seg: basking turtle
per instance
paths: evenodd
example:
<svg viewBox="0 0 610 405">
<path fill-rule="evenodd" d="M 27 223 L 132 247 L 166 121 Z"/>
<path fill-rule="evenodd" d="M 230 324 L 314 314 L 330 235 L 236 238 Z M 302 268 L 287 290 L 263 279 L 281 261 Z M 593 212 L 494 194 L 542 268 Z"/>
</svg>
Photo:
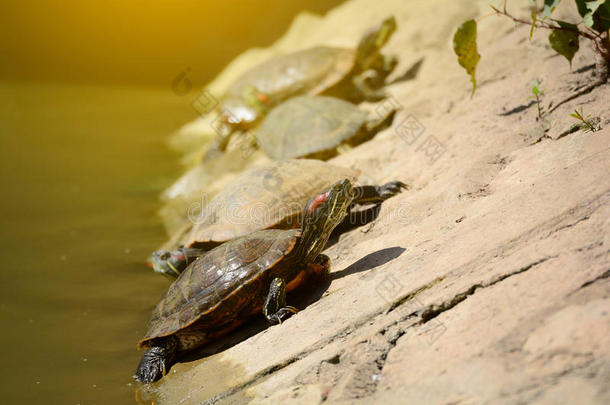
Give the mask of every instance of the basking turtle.
<svg viewBox="0 0 610 405">
<path fill-rule="evenodd" d="M 396 28 L 395 17 L 386 18 L 379 26 L 368 31 L 361 39 L 356 49 L 319 46 L 291 53 L 276 56 L 245 72 L 229 87 L 219 105 L 218 110 L 220 114 L 219 121 L 227 126 L 227 135 L 220 137 L 210 151 L 225 149 L 232 131 L 249 129 L 272 107 L 291 97 L 302 94 L 328 94 L 355 102 L 364 100 L 377 101 L 385 97 L 385 93 L 379 88 L 384 84 L 385 79 L 393 70 L 397 64 L 397 58 L 383 56 L 379 51 L 389 40 Z"/>
<path fill-rule="evenodd" d="M 393 109 L 383 116 L 368 120 L 368 113 L 348 102 L 333 97 L 305 95 L 293 98 L 281 104 L 272 110 L 257 130 L 256 137 L 259 147 L 269 156 L 275 159 L 280 159 L 304 157 L 316 158 L 325 160 L 337 154 L 337 147 L 354 146 L 371 139 L 375 134 L 391 125 L 397 109 Z"/>
<path fill-rule="evenodd" d="M 253 315 L 261 313 L 272 323 L 280 323 L 289 316 L 297 312 L 296 308 L 286 305 L 285 298 L 286 292 L 304 284 L 309 277 L 328 274 L 330 261 L 327 256 L 320 254 L 333 230 L 346 215 L 353 198 L 352 184 L 347 178 L 336 183 L 326 191 L 310 199 L 304 207 L 302 229 L 279 230 L 275 229 L 259 231 L 225 243 L 212 250 L 192 263 L 172 284 L 153 311 L 147 333 L 138 344 L 138 348 L 147 347 L 140 361 L 135 377 L 140 382 L 152 382 L 166 374 L 178 355 L 200 346 L 227 333 L 240 325 Z"/>
<path fill-rule="evenodd" d="M 151 262 L 155 271 L 173 280 L 190 263 L 203 253 L 227 241 L 259 230 L 272 228 L 279 229 L 298 228 L 301 224 L 302 205 L 313 195 L 329 187 L 336 181 L 346 178 L 354 181 L 359 174 L 358 170 L 335 166 L 318 160 L 296 159 L 290 159 L 272 162 L 268 164 L 252 168 L 242 173 L 215 196 L 202 211 L 188 215 L 194 225 L 180 238 L 176 238 L 183 247 L 169 250 L 165 249 L 153 253 Z M 394 181 L 380 186 L 355 186 L 354 204 L 379 203 L 407 188 L 403 182 Z"/>
</svg>

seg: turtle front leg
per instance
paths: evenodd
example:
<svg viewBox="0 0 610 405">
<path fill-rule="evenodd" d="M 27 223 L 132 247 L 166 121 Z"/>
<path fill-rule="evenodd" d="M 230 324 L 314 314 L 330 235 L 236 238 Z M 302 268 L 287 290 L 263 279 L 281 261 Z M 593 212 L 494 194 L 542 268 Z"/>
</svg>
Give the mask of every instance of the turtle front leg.
<svg viewBox="0 0 610 405">
<path fill-rule="evenodd" d="M 174 336 L 171 336 L 155 341 L 153 346 L 147 349 L 141 359 L 134 377 L 138 382 L 149 383 L 156 381 L 166 374 L 173 363 L 176 356 L 178 344 L 178 339 Z"/>
<path fill-rule="evenodd" d="M 381 185 L 374 185 L 358 186 L 353 188 L 354 192 L 354 197 L 353 204 L 375 204 L 380 203 L 400 193 L 403 189 L 408 190 L 410 186 L 400 181 L 394 181 Z"/>
<path fill-rule="evenodd" d="M 273 279 L 266 299 L 263 308 L 263 313 L 270 323 L 277 323 L 281 324 L 283 320 L 287 318 L 292 314 L 296 314 L 298 311 L 295 307 L 286 305 L 286 284 L 284 280 L 278 277 Z"/>
<path fill-rule="evenodd" d="M 370 91 L 377 92 L 380 94 L 384 94 L 387 98 L 387 94 L 383 93 L 381 89 L 385 84 L 386 79 L 393 71 L 398 63 L 397 57 L 391 56 L 387 57 L 378 53 L 369 59 L 368 67 L 355 77 L 352 81 L 356 86 L 360 86 L 363 81 L 367 87 L 364 92 L 365 97 Z"/>
</svg>

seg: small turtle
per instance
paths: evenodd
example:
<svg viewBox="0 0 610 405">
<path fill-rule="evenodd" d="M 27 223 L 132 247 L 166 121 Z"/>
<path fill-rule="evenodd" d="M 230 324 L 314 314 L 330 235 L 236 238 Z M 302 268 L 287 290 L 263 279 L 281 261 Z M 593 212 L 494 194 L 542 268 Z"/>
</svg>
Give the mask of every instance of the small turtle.
<svg viewBox="0 0 610 405">
<path fill-rule="evenodd" d="M 172 284 L 153 310 L 147 333 L 138 344 L 139 348 L 147 348 L 140 361 L 134 378 L 141 382 L 152 382 L 164 376 L 178 356 L 219 337 L 234 329 L 256 314 L 262 313 L 271 323 L 280 323 L 298 310 L 286 304 L 285 293 L 308 282 L 312 283 L 312 277 L 329 274 L 330 259 L 321 253 L 332 231 L 344 218 L 352 202 L 354 192 L 350 181 L 345 179 L 336 183 L 325 192 L 315 196 L 305 204 L 302 229 L 279 230 L 273 229 L 259 231 L 225 243 L 212 250 L 192 263 Z"/>
<path fill-rule="evenodd" d="M 343 147 L 355 146 L 371 139 L 380 131 L 391 125 L 397 109 L 392 109 L 385 115 L 367 121 L 368 113 L 361 110 L 351 103 L 333 97 L 305 95 L 293 98 L 281 104 L 272 110 L 257 130 L 256 137 L 259 147 L 269 156 L 275 159 L 281 159 L 305 157 L 321 159 L 325 160 L 335 155 Z"/>
<path fill-rule="evenodd" d="M 173 239 L 177 245 L 184 245 L 177 249 L 165 249 L 154 252 L 151 259 L 154 270 L 172 280 L 201 254 L 229 240 L 263 229 L 283 229 L 296 228 L 301 225 L 302 206 L 314 194 L 329 187 L 336 181 L 346 178 L 355 181 L 360 171 L 336 166 L 318 160 L 298 159 L 286 159 L 252 168 L 242 173 L 215 196 L 197 216 L 191 214 L 190 219 L 194 224 L 181 238 L 178 234 Z M 399 181 L 393 181 L 380 186 L 371 185 L 354 187 L 355 194 L 354 204 L 379 203 L 409 187 Z"/>
<path fill-rule="evenodd" d="M 393 16 L 386 19 L 378 26 L 368 31 L 361 39 L 356 49 L 319 46 L 287 54 L 276 56 L 245 72 L 229 87 L 218 107 L 219 115 L 219 122 L 226 124 L 225 135 L 220 137 L 210 150 L 209 155 L 225 149 L 234 130 L 248 130 L 272 107 L 291 97 L 302 94 L 322 94 L 331 95 L 355 102 L 364 100 L 378 101 L 385 97 L 385 93 L 379 88 L 384 84 L 385 79 L 393 70 L 397 64 L 397 58 L 381 55 L 380 50 L 389 40 L 396 29 L 396 22 Z"/>
</svg>

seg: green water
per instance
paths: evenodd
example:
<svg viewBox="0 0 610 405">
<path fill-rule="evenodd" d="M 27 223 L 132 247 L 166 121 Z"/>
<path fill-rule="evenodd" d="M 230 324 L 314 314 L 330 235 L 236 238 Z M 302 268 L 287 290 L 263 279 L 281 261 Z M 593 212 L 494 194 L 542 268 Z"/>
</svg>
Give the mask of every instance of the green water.
<svg viewBox="0 0 610 405">
<path fill-rule="evenodd" d="M 164 144 L 166 136 L 197 116 L 190 104 L 202 84 L 212 79 L 235 55 L 251 46 L 271 45 L 289 26 L 292 19 L 301 9 L 324 13 L 344 0 L 252 1 L 227 4 L 210 1 L 188 1 L 169 8 L 161 4 L 134 5 L 99 1 L 50 3 L 24 0 L 1 2 L 0 9 L 7 18 L 0 36 L 0 160 L 0 256 L 2 260 L 0 291 L 0 402 L 8 404 L 135 404 L 136 386 L 132 378 L 141 355 L 134 346 L 143 334 L 151 311 L 169 283 L 143 265 L 146 257 L 167 238 L 156 211 L 160 208 L 158 194 L 180 175 L 179 157 L 171 154 Z M 181 97 L 170 90 L 173 78 L 187 69 L 193 88 L 190 94 Z M 51 84 L 47 81 L 72 82 L 154 84 L 157 88 Z"/>
<path fill-rule="evenodd" d="M 168 284 L 143 264 L 151 249 L 164 241 L 165 233 L 155 211 L 159 208 L 157 195 L 180 171 L 176 159 L 163 144 L 164 138 L 183 123 L 196 117 L 187 100 L 165 89 L 91 87 L 26 83 L 0 83 L 0 93 L 3 107 L 0 111 L 1 191 L 0 247 L 3 266 L 0 298 L 1 402 L 9 404 L 133 404 L 135 387 L 131 378 L 141 355 L 134 347 L 144 329 L 152 308 Z"/>
</svg>

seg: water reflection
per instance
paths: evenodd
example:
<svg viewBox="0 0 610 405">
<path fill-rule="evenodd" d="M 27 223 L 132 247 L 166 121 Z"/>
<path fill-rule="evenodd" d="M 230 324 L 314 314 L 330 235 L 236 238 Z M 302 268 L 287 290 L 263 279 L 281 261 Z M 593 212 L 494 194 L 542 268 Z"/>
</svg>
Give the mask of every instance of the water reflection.
<svg viewBox="0 0 610 405">
<path fill-rule="evenodd" d="M 163 139 L 177 128 L 196 117 L 188 91 L 199 88 L 239 52 L 252 45 L 268 45 L 282 33 L 300 8 L 323 12 L 342 2 L 337 0 L 282 2 L 237 2 L 245 11 L 224 3 L 208 1 L 185 1 L 185 6 L 168 9 L 108 2 L 61 2 L 47 7 L 38 1 L 2 2 L 0 10 L 6 21 L 3 28 L 8 34 L 0 37 L 3 49 L 0 77 L 14 80 L 0 79 L 0 96 L 4 107 L 0 111 L 0 249 L 2 260 L 0 291 L 0 346 L 3 350 L 0 378 L 4 404 L 133 404 L 135 387 L 130 380 L 141 355 L 134 347 L 145 330 L 150 311 L 167 286 L 167 281 L 143 266 L 144 259 L 167 237 L 156 214 L 158 207 L 157 194 L 179 175 L 178 157 L 170 154 Z M 17 81 L 22 79 L 153 84 L 158 88 L 61 85 Z M 172 78 L 185 73 L 172 89 Z"/>
<path fill-rule="evenodd" d="M 143 332 L 152 307 L 167 285 L 165 280 L 155 275 L 142 265 L 152 246 L 157 246 L 166 236 L 155 214 L 158 207 L 156 195 L 178 172 L 176 160 L 164 147 L 163 138 L 182 122 L 192 118 L 191 110 L 169 90 L 157 90 L 3 83 L 1 87 L 3 100 L 8 100 L 9 108 L 0 112 L 2 153 L 1 166 L 2 201 L 0 243 L 3 260 L 0 306 L 3 327 L 0 341 L 4 350 L 0 379 L 5 403 L 19 404 L 46 403 L 133 403 L 133 389 L 130 378 L 139 359 L 135 344 Z"/>
</svg>

